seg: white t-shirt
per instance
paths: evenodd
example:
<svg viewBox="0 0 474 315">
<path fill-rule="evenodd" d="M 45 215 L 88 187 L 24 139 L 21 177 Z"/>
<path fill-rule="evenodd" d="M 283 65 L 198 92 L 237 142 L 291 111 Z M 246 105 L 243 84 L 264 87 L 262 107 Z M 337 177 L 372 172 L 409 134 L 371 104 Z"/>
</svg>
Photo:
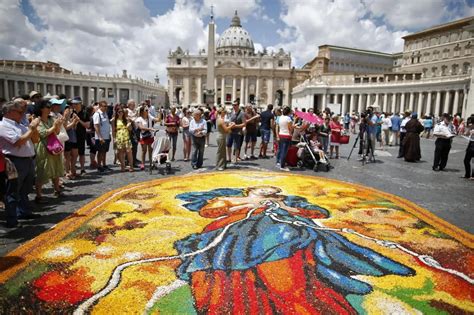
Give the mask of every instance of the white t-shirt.
<svg viewBox="0 0 474 315">
<path fill-rule="evenodd" d="M 289 123 L 293 121 L 292 120 L 289 116 L 281 115 L 278 121 L 279 127 L 279 135 L 282 135 L 291 136 L 290 133 L 288 126 Z"/>
<path fill-rule="evenodd" d="M 189 121 L 188 117 L 185 116 L 181 118 L 181 126 L 184 128 L 188 128 L 190 124 L 190 119 Z"/>
<path fill-rule="evenodd" d="M 99 140 L 101 137 L 106 140 L 111 138 L 110 137 L 111 127 L 109 119 L 107 114 L 99 110 L 93 114 L 93 121 L 94 125 L 99 125 L 99 127 L 101 136 L 100 138 L 96 131 L 95 134 L 95 139 Z"/>
<path fill-rule="evenodd" d="M 387 130 L 392 126 L 391 119 L 387 117 L 382 120 L 382 130 Z"/>
<path fill-rule="evenodd" d="M 135 121 L 138 127 L 152 128 L 153 124 L 153 121 L 151 117 L 149 115 L 148 119 L 148 123 L 147 120 L 142 117 L 138 117 Z"/>
</svg>

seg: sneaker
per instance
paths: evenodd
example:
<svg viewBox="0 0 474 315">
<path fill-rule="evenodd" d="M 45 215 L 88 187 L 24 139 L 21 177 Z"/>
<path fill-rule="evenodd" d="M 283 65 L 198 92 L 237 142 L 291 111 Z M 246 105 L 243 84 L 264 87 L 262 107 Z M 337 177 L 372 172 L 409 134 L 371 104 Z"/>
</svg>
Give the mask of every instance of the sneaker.
<svg viewBox="0 0 474 315">
<path fill-rule="evenodd" d="M 251 155 L 250 158 L 252 160 L 257 160 L 257 157 L 253 155 Z"/>
<path fill-rule="evenodd" d="M 291 170 L 287 167 L 280 167 L 281 172 L 282 171 L 288 172 Z"/>
<path fill-rule="evenodd" d="M 102 167 L 100 166 L 97 168 L 100 173 L 102 173 L 106 170 Z"/>
<path fill-rule="evenodd" d="M 280 163 L 278 161 L 276 164 L 277 167 L 280 167 Z"/>
<path fill-rule="evenodd" d="M 222 171 L 226 170 L 222 167 L 220 167 L 216 169 L 218 170 L 216 171 Z"/>
<path fill-rule="evenodd" d="M 87 173 L 86 172 L 85 170 L 81 170 L 80 174 L 81 176 Z"/>
</svg>

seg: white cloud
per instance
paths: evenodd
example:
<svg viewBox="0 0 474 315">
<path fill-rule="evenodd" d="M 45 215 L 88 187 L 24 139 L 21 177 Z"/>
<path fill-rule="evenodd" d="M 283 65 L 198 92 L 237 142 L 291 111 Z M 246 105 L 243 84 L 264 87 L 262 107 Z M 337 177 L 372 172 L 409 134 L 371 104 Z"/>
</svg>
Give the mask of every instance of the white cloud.
<svg viewBox="0 0 474 315">
<path fill-rule="evenodd" d="M 21 57 L 21 49 L 28 49 L 33 50 L 40 44 L 42 39 L 41 35 L 21 12 L 19 0 L 2 0 L 2 4 L 0 6 L 0 16 L 2 16 L 2 21 L 0 24 L 0 54 L 1 58 L 10 59 L 17 59 Z"/>
<path fill-rule="evenodd" d="M 54 5 L 57 0 L 31 0 L 32 5 L 47 27 L 40 34 L 47 39 L 42 50 L 34 51 L 30 46 L 21 50 L 22 54 L 26 59 L 43 60 L 50 60 L 58 62 L 63 66 L 77 72 L 120 73 L 122 69 L 127 69 L 128 73 L 152 80 L 157 73 L 162 83 L 166 84 L 167 75 L 166 70 L 168 52 L 179 46 L 193 50 L 206 47 L 207 30 L 199 16 L 199 9 L 194 3 L 182 0 L 176 2 L 173 8 L 164 14 L 154 17 L 150 15 L 144 4 L 137 1 L 104 0 L 100 2 L 90 1 L 82 2 L 61 2 L 61 5 Z"/>
<path fill-rule="evenodd" d="M 286 50 L 291 52 L 296 62 L 296 66 L 301 66 L 316 56 L 319 45 L 327 44 L 344 46 L 388 52 L 402 51 L 403 40 L 400 38 L 405 35 L 405 31 L 389 31 L 386 26 L 378 26 L 366 16 L 368 12 L 364 4 L 358 0 L 333 1 L 329 0 L 301 0 L 297 1 L 283 0 L 285 8 L 280 17 L 285 24 L 285 28 L 277 31 L 284 41 L 275 47 L 283 46 Z"/>
<path fill-rule="evenodd" d="M 397 29 L 408 29 L 428 27 L 442 23 L 443 20 L 449 13 L 446 1 L 440 0 L 400 0 L 396 1 L 388 0 L 365 0 L 368 9 L 372 12 L 375 17 L 382 17 L 385 22 Z"/>
<path fill-rule="evenodd" d="M 220 18 L 225 17 L 230 18 L 234 16 L 236 9 L 240 18 L 244 19 L 248 16 L 258 11 L 262 11 L 261 5 L 259 0 L 204 0 L 202 11 L 203 15 L 209 15 L 210 9 L 212 5 L 214 8 L 214 16 Z"/>
</svg>

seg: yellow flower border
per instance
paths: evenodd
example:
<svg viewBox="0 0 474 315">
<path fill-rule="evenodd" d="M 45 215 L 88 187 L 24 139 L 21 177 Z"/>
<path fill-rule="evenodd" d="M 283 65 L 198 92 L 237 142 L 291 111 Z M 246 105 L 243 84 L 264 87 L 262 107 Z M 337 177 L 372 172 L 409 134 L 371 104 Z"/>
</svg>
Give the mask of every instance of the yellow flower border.
<svg viewBox="0 0 474 315">
<path fill-rule="evenodd" d="M 28 264 L 30 263 L 30 258 L 36 255 L 44 246 L 60 240 L 90 219 L 90 217 L 100 211 L 100 206 L 106 203 L 116 201 L 125 194 L 138 189 L 157 185 L 164 181 L 168 181 L 172 179 L 178 181 L 182 179 L 209 173 L 194 173 L 152 180 L 144 183 L 136 183 L 127 185 L 108 192 L 79 209 L 52 228 L 31 240 L 4 256 L 4 258 L 10 257 L 16 259 L 21 258 L 23 261 L 8 268 L 7 263 L 8 259 L 0 259 L 0 270 L 4 270 L 0 275 L 0 284 L 5 282 Z M 474 236 L 467 232 L 447 222 L 421 207 L 410 201 L 392 194 L 386 193 L 376 189 L 358 184 L 332 179 L 322 177 L 296 174 L 283 174 L 287 176 L 305 177 L 335 183 L 342 183 L 377 194 L 399 205 L 402 205 L 406 211 L 431 225 L 442 232 L 452 237 L 460 242 L 468 248 L 472 249 L 474 244 Z M 241 171 L 227 171 L 227 173 L 234 174 L 241 174 Z M 280 174 L 271 171 L 255 171 L 261 173 L 271 173 Z"/>
</svg>

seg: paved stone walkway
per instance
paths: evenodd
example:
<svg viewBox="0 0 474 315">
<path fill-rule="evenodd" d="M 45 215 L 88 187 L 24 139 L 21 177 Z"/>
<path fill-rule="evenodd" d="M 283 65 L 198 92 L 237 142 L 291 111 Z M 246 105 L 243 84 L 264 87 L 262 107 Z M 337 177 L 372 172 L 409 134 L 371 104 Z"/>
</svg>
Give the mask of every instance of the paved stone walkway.
<svg viewBox="0 0 474 315">
<path fill-rule="evenodd" d="M 461 138 L 455 139 L 449 158 L 448 164 L 445 172 L 436 173 L 431 170 L 434 152 L 434 139 L 421 139 L 422 159 L 421 163 L 408 163 L 396 158 L 398 147 L 387 147 L 385 151 L 378 151 L 377 162 L 364 165 L 357 161 L 357 147 L 348 162 L 347 158 L 355 138 L 353 134 L 350 145 L 344 145 L 341 150 L 341 159 L 330 161 L 334 167 L 329 173 L 321 172 L 316 173 L 308 169 L 291 169 L 295 173 L 325 177 L 366 185 L 407 199 L 430 211 L 441 218 L 469 232 L 474 234 L 474 220 L 472 214 L 472 194 L 474 190 L 474 182 L 459 178 L 464 174 L 463 159 L 466 145 L 466 141 Z M 182 141 L 180 136 L 178 144 L 177 162 L 173 162 L 172 174 L 168 175 L 137 171 L 133 173 L 121 173 L 118 166 L 112 166 L 113 172 L 102 174 L 89 170 L 87 175 L 77 180 L 66 182 L 65 196 L 60 199 L 53 198 L 50 186 L 45 189 L 45 196 L 49 203 L 38 207 L 37 212 L 43 217 L 29 221 L 23 221 L 23 229 L 10 230 L 0 227 L 0 256 L 5 254 L 50 228 L 92 200 L 106 192 L 128 184 L 146 181 L 167 176 L 186 174 L 193 171 L 189 162 L 182 161 Z M 276 170 L 274 159 L 244 161 L 232 168 L 248 168 L 250 172 L 255 169 Z M 203 171 L 212 171 L 215 161 L 216 146 L 213 133 L 211 137 L 211 144 L 206 150 Z M 0 220 L 4 220 L 4 213 L 0 213 Z M 114 157 L 109 154 L 109 161 Z"/>
</svg>

